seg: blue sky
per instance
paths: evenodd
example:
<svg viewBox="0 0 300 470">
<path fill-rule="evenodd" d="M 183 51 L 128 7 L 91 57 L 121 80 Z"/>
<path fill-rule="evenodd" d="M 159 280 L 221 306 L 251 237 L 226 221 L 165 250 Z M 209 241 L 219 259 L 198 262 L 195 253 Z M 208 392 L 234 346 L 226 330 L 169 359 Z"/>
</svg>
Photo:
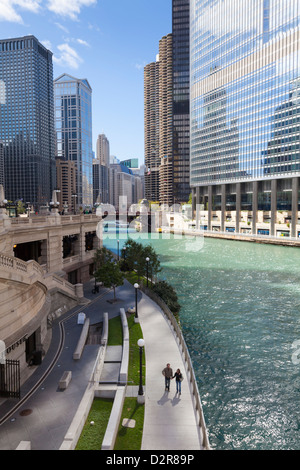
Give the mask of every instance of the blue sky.
<svg viewBox="0 0 300 470">
<path fill-rule="evenodd" d="M 78 78 L 87 78 L 93 90 L 93 150 L 99 133 L 105 133 L 109 140 L 111 153 L 121 159 L 138 157 L 141 164 L 144 159 L 144 113 L 143 70 L 145 65 L 155 60 L 159 41 L 163 35 L 170 33 L 172 28 L 172 0 L 0 0 L 0 39 L 18 37 L 32 34 L 53 52 L 54 70 L 54 79 L 63 73 L 68 73 Z"/>
</svg>

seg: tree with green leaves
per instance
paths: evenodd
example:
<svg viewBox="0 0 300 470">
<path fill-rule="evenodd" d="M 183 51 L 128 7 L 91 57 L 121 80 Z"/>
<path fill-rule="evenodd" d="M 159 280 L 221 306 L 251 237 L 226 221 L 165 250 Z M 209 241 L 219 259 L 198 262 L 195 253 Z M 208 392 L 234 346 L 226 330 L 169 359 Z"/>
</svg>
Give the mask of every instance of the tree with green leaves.
<svg viewBox="0 0 300 470">
<path fill-rule="evenodd" d="M 94 274 L 96 281 L 103 283 L 103 286 L 108 288 L 112 287 L 114 290 L 114 301 L 116 301 L 116 287 L 123 285 L 124 279 L 124 274 L 121 272 L 119 264 L 115 260 L 111 252 L 107 248 L 103 247 L 97 251 L 95 255 L 95 270 Z"/>
<path fill-rule="evenodd" d="M 129 271 L 136 271 L 138 278 L 145 276 L 147 272 L 147 263 L 146 258 L 149 258 L 148 267 L 148 273 L 151 278 L 161 271 L 160 262 L 157 254 L 151 245 L 146 245 L 146 246 L 131 239 L 129 239 L 125 243 L 121 253 L 124 261 L 125 269 Z"/>
<path fill-rule="evenodd" d="M 152 288 L 152 289 L 158 296 L 162 298 L 162 299 L 172 312 L 173 314 L 177 315 L 179 312 L 181 307 L 178 301 L 177 293 L 176 292 L 172 286 L 165 281 L 159 281 L 159 282 L 155 284 Z"/>
</svg>

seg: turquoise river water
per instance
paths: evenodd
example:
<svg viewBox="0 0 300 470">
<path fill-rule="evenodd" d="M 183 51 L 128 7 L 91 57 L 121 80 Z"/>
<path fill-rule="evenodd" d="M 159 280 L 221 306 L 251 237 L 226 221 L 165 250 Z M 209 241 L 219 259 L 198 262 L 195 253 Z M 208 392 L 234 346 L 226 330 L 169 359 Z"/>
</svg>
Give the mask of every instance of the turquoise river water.
<svg viewBox="0 0 300 470">
<path fill-rule="evenodd" d="M 210 442 L 212 449 L 260 450 L 300 449 L 300 252 L 299 248 L 251 243 L 209 238 L 195 239 L 165 235 L 166 239 L 161 236 L 157 239 L 136 239 L 143 243 L 151 243 L 159 256 L 163 269 L 159 277 L 169 282 L 176 289 L 182 308 L 180 314 L 183 333 L 190 353 L 199 387 Z M 104 241 L 104 245 L 116 251 L 116 238 Z M 120 247 L 125 242 L 121 238 Z"/>
</svg>

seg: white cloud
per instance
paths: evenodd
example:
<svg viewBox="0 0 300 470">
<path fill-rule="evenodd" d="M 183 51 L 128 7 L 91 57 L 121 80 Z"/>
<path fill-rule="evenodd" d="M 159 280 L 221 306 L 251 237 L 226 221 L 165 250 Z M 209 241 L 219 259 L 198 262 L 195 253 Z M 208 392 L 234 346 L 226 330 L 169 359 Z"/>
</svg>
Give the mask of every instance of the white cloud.
<svg viewBox="0 0 300 470">
<path fill-rule="evenodd" d="M 62 44 L 57 47 L 60 52 L 60 56 L 58 57 L 54 54 L 53 61 L 58 65 L 64 67 L 69 67 L 73 69 L 78 69 L 79 66 L 82 61 L 81 57 L 79 56 L 75 50 L 66 43 L 65 43 L 63 44 Z"/>
<path fill-rule="evenodd" d="M 57 22 L 54 24 L 60 29 L 66 33 L 68 34 L 69 32 L 69 30 L 64 26 Z"/>
<path fill-rule="evenodd" d="M 80 45 L 84 45 L 85 46 L 90 47 L 89 43 L 86 41 L 78 38 L 77 41 Z"/>
<path fill-rule="evenodd" d="M 71 0 L 73 1 L 67 0 L 48 0 L 47 5 L 48 9 L 53 12 L 57 14 L 62 16 L 66 16 L 74 20 L 77 19 L 82 7 L 87 7 L 97 3 L 97 0 Z"/>
<path fill-rule="evenodd" d="M 41 0 L 0 0 L 0 21 L 16 22 L 22 24 L 23 20 L 21 16 L 17 11 L 19 8 L 23 10 L 29 11 L 33 13 L 39 13 L 40 9 Z"/>
</svg>

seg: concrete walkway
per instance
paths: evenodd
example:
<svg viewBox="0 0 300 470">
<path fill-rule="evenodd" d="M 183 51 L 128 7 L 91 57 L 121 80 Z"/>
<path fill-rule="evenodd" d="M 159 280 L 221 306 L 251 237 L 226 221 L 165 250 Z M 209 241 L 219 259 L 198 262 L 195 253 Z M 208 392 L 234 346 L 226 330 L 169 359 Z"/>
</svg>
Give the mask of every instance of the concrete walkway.
<svg viewBox="0 0 300 470">
<path fill-rule="evenodd" d="M 146 372 L 145 403 L 145 415 L 142 445 L 142 450 L 197 450 L 201 449 L 199 429 L 197 425 L 191 394 L 189 388 L 185 366 L 175 337 L 169 324 L 160 308 L 143 293 L 138 305 L 138 314 L 145 342 Z M 184 378 L 182 385 L 181 395 L 176 394 L 176 386 L 175 379 L 171 380 L 170 391 L 165 391 L 165 380 L 161 370 L 170 362 L 174 374 L 178 367 L 183 374 Z"/>
<path fill-rule="evenodd" d="M 54 324 L 51 345 L 43 361 L 22 388 L 22 398 L 35 389 L 33 393 L 15 409 L 17 403 L 13 400 L 2 403 L 0 407 L 0 419 L 13 408 L 15 412 L 0 425 L 0 450 L 14 450 L 21 441 L 31 441 L 31 450 L 58 450 L 69 428 L 87 386 L 99 349 L 100 345 L 86 345 L 80 361 L 74 361 L 72 356 L 81 331 L 77 324 L 77 314 L 81 311 L 85 312 L 92 325 L 102 321 L 104 312 L 108 312 L 109 319 L 117 315 L 122 306 L 126 310 L 134 305 L 134 287 L 127 282 L 117 290 L 118 303 L 112 304 L 107 301 L 114 295 L 103 290 L 98 296 L 91 294 L 92 282 L 85 286 L 85 296 L 90 298 L 90 304 L 72 309 Z M 138 308 L 140 322 L 145 342 L 146 364 L 145 417 L 142 450 L 183 450 L 200 449 L 199 430 L 197 426 L 186 374 L 177 342 L 168 323 L 159 307 L 146 296 L 140 292 Z M 170 393 L 165 392 L 164 378 L 161 372 L 169 361 L 174 371 L 180 367 L 186 379 L 182 382 L 182 396 L 176 395 L 175 379 L 171 382 Z M 72 379 L 67 389 L 63 392 L 58 389 L 58 382 L 64 370 L 72 370 Z M 63 348 L 54 365 L 51 363 L 58 349 L 60 333 L 59 326 L 62 322 L 65 334 Z M 128 387 L 128 393 L 136 393 L 138 387 Z M 116 375 L 113 369 L 111 375 Z"/>
</svg>

